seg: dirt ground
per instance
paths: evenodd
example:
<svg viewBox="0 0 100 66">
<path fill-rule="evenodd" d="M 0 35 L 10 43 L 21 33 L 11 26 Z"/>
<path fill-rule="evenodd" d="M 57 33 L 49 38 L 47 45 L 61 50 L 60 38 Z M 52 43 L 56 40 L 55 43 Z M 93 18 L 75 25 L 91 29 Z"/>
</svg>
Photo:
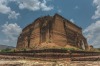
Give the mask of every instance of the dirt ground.
<svg viewBox="0 0 100 66">
<path fill-rule="evenodd" d="M 0 60 L 0 66 L 100 66 L 100 61 L 75 61 L 71 62 L 63 61 L 43 61 L 29 60 Z"/>
</svg>

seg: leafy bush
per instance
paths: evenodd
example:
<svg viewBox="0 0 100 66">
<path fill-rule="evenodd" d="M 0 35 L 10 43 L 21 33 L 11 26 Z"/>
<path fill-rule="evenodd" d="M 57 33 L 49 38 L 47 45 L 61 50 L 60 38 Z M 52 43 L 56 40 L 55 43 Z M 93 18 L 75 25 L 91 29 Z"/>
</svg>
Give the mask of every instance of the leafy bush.
<svg viewBox="0 0 100 66">
<path fill-rule="evenodd" d="M 19 51 L 27 51 L 27 49 L 25 48 L 23 48 Z"/>
<path fill-rule="evenodd" d="M 11 52 L 11 49 L 10 48 L 6 48 L 6 49 L 1 50 L 1 52 Z"/>
</svg>

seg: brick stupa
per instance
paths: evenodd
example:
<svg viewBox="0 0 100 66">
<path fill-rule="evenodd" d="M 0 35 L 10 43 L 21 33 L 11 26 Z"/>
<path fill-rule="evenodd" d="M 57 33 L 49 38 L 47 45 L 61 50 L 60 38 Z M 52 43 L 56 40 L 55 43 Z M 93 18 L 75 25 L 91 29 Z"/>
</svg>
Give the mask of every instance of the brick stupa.
<svg viewBox="0 0 100 66">
<path fill-rule="evenodd" d="M 85 37 L 82 34 L 82 29 L 83 28 L 79 27 L 73 23 L 68 20 L 64 18 L 60 15 L 58 14 L 53 15 L 55 16 L 46 16 L 38 18 L 32 23 L 24 28 L 22 31 L 22 32 L 18 38 L 17 44 L 17 48 L 20 49 L 24 48 L 39 49 L 44 49 L 59 48 L 70 48 L 74 47 L 86 50 L 88 47 L 87 41 Z"/>
</svg>

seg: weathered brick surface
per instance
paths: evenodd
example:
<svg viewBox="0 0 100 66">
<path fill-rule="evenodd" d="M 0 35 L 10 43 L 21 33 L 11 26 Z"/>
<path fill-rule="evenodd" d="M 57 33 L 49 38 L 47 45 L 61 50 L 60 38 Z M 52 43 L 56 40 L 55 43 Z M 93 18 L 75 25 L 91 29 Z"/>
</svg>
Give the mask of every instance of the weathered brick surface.
<svg viewBox="0 0 100 66">
<path fill-rule="evenodd" d="M 25 27 L 20 35 L 18 39 L 17 46 L 17 48 L 21 49 L 24 48 L 41 49 L 46 48 L 64 48 L 68 47 L 73 46 L 83 49 L 87 49 L 88 47 L 87 41 L 83 35 L 82 34 L 82 29 L 68 20 L 57 14 L 53 15 L 55 16 L 47 16 L 41 17 L 37 19 L 31 24 Z M 67 45 L 71 45 L 69 46 Z"/>
</svg>

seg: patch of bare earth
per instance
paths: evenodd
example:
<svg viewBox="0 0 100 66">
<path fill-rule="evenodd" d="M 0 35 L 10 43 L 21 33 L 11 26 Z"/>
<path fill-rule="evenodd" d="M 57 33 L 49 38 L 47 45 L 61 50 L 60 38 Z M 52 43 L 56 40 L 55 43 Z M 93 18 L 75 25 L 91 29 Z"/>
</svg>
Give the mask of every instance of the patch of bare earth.
<svg viewBox="0 0 100 66">
<path fill-rule="evenodd" d="M 100 66 L 100 61 L 75 61 L 71 62 L 63 61 L 45 61 L 31 60 L 0 60 L 0 66 Z"/>
</svg>

